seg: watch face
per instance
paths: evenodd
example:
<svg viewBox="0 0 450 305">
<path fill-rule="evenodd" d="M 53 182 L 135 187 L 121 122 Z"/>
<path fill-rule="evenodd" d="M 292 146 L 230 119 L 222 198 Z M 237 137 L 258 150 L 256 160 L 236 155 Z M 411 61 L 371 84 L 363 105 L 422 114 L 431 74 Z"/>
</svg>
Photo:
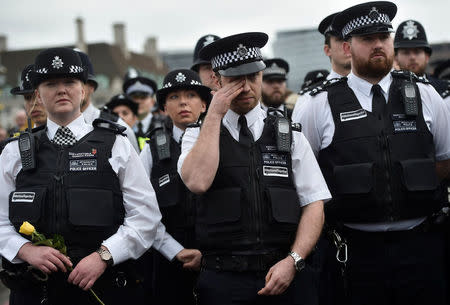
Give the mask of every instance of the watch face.
<svg viewBox="0 0 450 305">
<path fill-rule="evenodd" d="M 295 266 L 297 271 L 302 271 L 300 270 L 304 269 L 305 265 L 305 261 L 302 259 L 298 260 L 295 264 Z"/>
<path fill-rule="evenodd" d="M 107 261 L 111 259 L 112 257 L 111 253 L 107 251 L 103 251 L 101 257 L 102 255 L 102 259 Z"/>
</svg>

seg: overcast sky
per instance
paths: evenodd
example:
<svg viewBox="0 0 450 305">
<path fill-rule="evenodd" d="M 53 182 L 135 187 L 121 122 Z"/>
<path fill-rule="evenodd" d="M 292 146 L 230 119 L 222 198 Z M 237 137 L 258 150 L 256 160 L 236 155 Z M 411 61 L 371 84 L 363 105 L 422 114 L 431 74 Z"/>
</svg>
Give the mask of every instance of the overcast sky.
<svg viewBox="0 0 450 305">
<path fill-rule="evenodd" d="M 120 1 L 112 0 L 83 0 L 73 1 L 51 0 L 16 0 L 12 1 L 0 0 L 3 4 L 0 11 L 0 33 L 7 36 L 9 49 L 17 49 L 54 46 L 74 43 L 76 39 L 75 17 L 83 17 L 85 26 L 85 38 L 88 43 L 99 42 L 113 42 L 112 24 L 116 22 L 126 23 L 126 36 L 128 47 L 132 50 L 141 52 L 146 38 L 150 36 L 157 36 L 160 50 L 192 49 L 200 36 L 210 33 L 225 36 L 241 32 L 254 31 L 262 31 L 268 33 L 270 37 L 269 42 L 274 40 L 277 31 L 316 27 L 325 16 L 361 2 L 353 0 L 310 0 L 306 1 L 264 0 L 257 1 L 245 0 L 208 1 L 204 0 L 187 0 L 183 1 L 165 0 L 156 1 L 152 0 L 143 1 L 133 0 Z M 412 18 L 424 24 L 429 42 L 450 42 L 450 0 L 400 0 L 395 2 L 399 9 L 393 22 L 395 29 L 400 22 Z"/>
</svg>

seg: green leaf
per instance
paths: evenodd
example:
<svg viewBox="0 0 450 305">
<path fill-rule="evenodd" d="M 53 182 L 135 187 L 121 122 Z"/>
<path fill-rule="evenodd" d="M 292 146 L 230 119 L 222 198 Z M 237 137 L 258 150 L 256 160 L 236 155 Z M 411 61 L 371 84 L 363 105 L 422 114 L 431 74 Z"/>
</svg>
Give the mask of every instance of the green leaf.
<svg viewBox="0 0 450 305">
<path fill-rule="evenodd" d="M 54 247 L 53 244 L 53 243 L 52 239 L 47 239 L 39 241 L 33 244 L 37 246 L 43 245 L 44 246 Z"/>
</svg>

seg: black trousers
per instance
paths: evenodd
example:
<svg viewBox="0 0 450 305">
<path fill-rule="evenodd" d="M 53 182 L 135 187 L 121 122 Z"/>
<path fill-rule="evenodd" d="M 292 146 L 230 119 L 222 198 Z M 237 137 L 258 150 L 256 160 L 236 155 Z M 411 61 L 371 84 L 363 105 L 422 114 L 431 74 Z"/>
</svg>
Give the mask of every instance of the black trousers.
<svg viewBox="0 0 450 305">
<path fill-rule="evenodd" d="M 154 251 L 153 266 L 152 293 L 154 304 L 162 305 L 165 304 L 170 305 L 174 304 L 193 305 L 195 304 L 194 292 L 193 292 L 198 273 L 193 271 L 183 269 L 181 263 L 174 262 L 170 262 L 158 252 Z"/>
<path fill-rule="evenodd" d="M 17 289 L 12 289 L 10 295 L 10 305 L 58 305 L 62 304 L 67 305 L 98 305 L 100 304 L 89 291 L 84 291 L 66 281 L 67 276 L 59 273 L 55 276 L 52 276 L 45 285 L 29 284 L 33 286 Z M 117 287 L 109 281 L 107 285 L 105 282 L 97 282 L 92 288 L 100 299 L 107 305 L 112 305 L 135 304 L 142 305 L 147 304 L 144 292 L 143 286 L 135 283 L 129 283 L 124 287 Z M 47 301 L 43 302 L 44 298 Z"/>
<path fill-rule="evenodd" d="M 276 296 L 258 296 L 257 292 L 265 286 L 265 277 L 268 272 L 233 272 L 227 271 L 205 270 L 201 270 L 195 291 L 197 295 L 198 305 L 226 305 L 241 304 L 284 305 L 288 304 L 299 305 L 318 305 L 317 282 L 317 272 L 311 268 L 306 268 L 302 272 L 297 273 L 287 290 L 283 294 Z"/>
<path fill-rule="evenodd" d="M 419 232 L 415 231 L 383 232 L 372 233 L 346 229 L 343 234 L 347 240 L 348 246 L 348 261 L 346 265 L 346 275 L 345 279 L 348 287 L 347 294 L 344 304 L 373 305 L 407 304 L 412 305 L 431 304 L 435 305 L 446 304 L 446 285 L 444 247 L 444 241 L 443 234 L 439 232 Z M 342 293 L 342 281 L 335 278 L 335 282 L 331 284 L 333 293 Z M 335 261 L 328 264 L 336 266 L 335 249 L 330 248 L 333 254 L 327 258 Z"/>
</svg>

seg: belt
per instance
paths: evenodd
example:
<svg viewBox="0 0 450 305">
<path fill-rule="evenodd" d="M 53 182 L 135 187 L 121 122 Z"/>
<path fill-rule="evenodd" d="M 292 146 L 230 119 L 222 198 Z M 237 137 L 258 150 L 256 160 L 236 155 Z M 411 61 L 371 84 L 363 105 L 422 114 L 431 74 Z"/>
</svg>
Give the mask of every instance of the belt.
<svg viewBox="0 0 450 305">
<path fill-rule="evenodd" d="M 266 271 L 276 263 L 287 255 L 280 252 L 277 253 L 264 254 L 256 255 L 209 255 L 203 256 L 202 261 L 202 268 L 210 270 L 223 271 L 233 271 L 237 272 L 252 271 Z"/>
</svg>

